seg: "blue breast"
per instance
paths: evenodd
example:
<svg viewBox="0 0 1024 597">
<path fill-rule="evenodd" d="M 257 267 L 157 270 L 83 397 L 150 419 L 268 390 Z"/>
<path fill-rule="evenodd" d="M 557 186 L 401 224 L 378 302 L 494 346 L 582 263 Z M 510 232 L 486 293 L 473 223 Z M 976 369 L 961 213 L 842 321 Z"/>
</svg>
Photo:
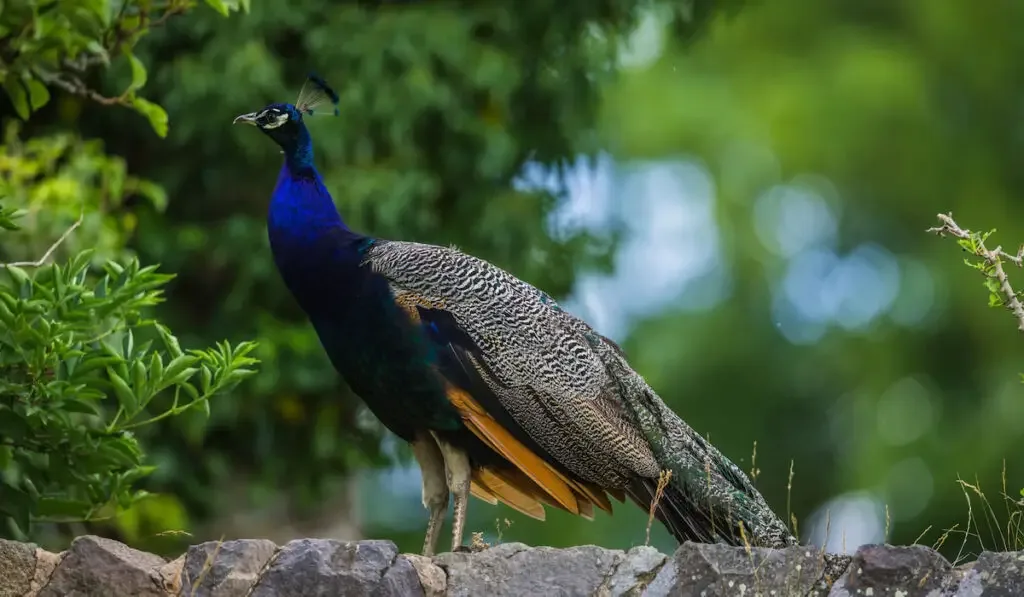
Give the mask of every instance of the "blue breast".
<svg viewBox="0 0 1024 597">
<path fill-rule="evenodd" d="M 285 283 L 312 323 L 333 365 L 386 427 L 405 439 L 411 439 L 415 428 L 455 429 L 461 426 L 461 421 L 445 397 L 442 385 L 432 369 L 435 356 L 426 334 L 414 325 L 395 303 L 386 280 L 362 265 L 366 249 L 374 242 L 372 238 L 352 231 L 345 225 L 315 168 L 298 168 L 286 162 L 278 178 L 268 213 L 268 232 L 275 263 Z"/>
</svg>

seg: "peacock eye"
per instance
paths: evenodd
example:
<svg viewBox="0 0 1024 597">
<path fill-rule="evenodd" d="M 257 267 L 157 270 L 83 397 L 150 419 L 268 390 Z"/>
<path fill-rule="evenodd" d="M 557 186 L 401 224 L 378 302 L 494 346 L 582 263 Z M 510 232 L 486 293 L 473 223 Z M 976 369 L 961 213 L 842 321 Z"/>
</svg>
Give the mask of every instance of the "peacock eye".
<svg viewBox="0 0 1024 597">
<path fill-rule="evenodd" d="M 290 116 L 287 111 L 277 108 L 267 108 L 257 116 L 257 124 L 262 128 L 277 128 L 290 120 Z"/>
</svg>

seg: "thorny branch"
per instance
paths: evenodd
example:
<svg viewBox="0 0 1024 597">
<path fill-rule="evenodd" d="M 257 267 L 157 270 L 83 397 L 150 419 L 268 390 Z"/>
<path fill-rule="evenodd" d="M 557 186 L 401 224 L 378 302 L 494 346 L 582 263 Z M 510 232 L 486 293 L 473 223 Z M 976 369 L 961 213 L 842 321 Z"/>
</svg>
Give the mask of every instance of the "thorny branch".
<svg viewBox="0 0 1024 597">
<path fill-rule="evenodd" d="M 1004 261 L 1011 263 L 1018 267 L 1024 266 L 1024 244 L 1020 247 L 1015 255 L 1007 253 L 999 245 L 994 249 L 988 249 L 984 243 L 986 235 L 972 232 L 961 228 L 953 219 L 951 213 L 945 214 L 940 213 L 936 215 L 942 225 L 928 229 L 927 232 L 943 236 L 949 235 L 968 242 L 960 244 L 966 250 L 970 250 L 985 262 L 986 268 L 979 268 L 988 276 L 995 280 L 1008 308 L 1018 321 L 1018 329 L 1024 333 L 1024 308 L 1018 295 L 1011 286 L 1003 266 Z"/>
</svg>

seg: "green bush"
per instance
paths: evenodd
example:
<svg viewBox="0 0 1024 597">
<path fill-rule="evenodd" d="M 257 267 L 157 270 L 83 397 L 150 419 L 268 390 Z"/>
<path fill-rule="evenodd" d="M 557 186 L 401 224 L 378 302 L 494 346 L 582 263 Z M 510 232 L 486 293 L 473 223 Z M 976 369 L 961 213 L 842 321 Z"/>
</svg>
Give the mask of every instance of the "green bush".
<svg viewBox="0 0 1024 597">
<path fill-rule="evenodd" d="M 167 203 L 164 193 L 156 184 L 128 175 L 124 160 L 106 155 L 100 143 L 64 133 L 19 140 L 19 125 L 7 126 L 0 156 L 0 331 L 0 536 L 32 537 L 32 522 L 94 521 L 115 516 L 148 495 L 137 486 L 153 470 L 133 430 L 191 411 L 209 415 L 209 398 L 226 393 L 254 372 L 253 342 L 221 343 L 209 349 L 182 350 L 173 332 L 151 315 L 172 275 L 157 272 L 157 266 L 142 266 L 126 247 L 135 227 L 135 217 L 126 202 L 139 197 L 161 211 Z M 32 0 L 0 4 L 0 82 L 14 110 L 25 120 L 50 100 L 49 85 L 102 105 L 131 107 L 145 116 L 160 137 L 166 134 L 168 120 L 162 108 L 137 96 L 146 79 L 145 67 L 132 53 L 133 45 L 155 25 L 192 8 L 195 2 L 174 0 L 157 9 L 148 2 L 38 2 Z M 90 72 L 122 56 L 131 73 L 131 85 L 113 97 L 86 86 Z M 225 15 L 236 5 L 213 0 L 209 4 Z"/>
<path fill-rule="evenodd" d="M 160 301 L 161 287 L 172 277 L 132 260 L 124 264 L 108 260 L 102 276 L 90 276 L 91 250 L 71 258 L 64 266 L 54 264 L 32 271 L 11 265 L 5 267 L 9 280 L 0 289 L 0 513 L 12 519 L 26 535 L 31 520 L 58 521 L 92 520 L 108 517 L 146 495 L 133 489 L 134 483 L 153 469 L 144 465 L 144 451 L 130 430 L 194 408 L 209 413 L 209 397 L 227 391 L 253 372 L 254 359 L 247 356 L 255 344 L 223 345 L 211 349 L 183 351 L 172 333 L 157 321 L 145 318 L 145 310 Z M 6 216 L 1 224 L 8 229 L 14 222 Z"/>
</svg>

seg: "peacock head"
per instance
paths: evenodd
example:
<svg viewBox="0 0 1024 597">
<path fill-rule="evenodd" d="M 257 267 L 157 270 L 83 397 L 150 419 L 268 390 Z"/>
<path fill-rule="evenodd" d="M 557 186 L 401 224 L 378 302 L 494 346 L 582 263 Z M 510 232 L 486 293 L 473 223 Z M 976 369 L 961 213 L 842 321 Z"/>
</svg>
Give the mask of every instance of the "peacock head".
<svg viewBox="0 0 1024 597">
<path fill-rule="evenodd" d="M 237 116 L 233 122 L 253 125 L 269 136 L 288 154 L 303 150 L 308 143 L 308 133 L 303 122 L 303 115 L 308 116 L 326 114 L 338 115 L 339 96 L 318 76 L 311 73 L 303 86 L 295 103 L 272 103 L 257 111 Z"/>
</svg>

